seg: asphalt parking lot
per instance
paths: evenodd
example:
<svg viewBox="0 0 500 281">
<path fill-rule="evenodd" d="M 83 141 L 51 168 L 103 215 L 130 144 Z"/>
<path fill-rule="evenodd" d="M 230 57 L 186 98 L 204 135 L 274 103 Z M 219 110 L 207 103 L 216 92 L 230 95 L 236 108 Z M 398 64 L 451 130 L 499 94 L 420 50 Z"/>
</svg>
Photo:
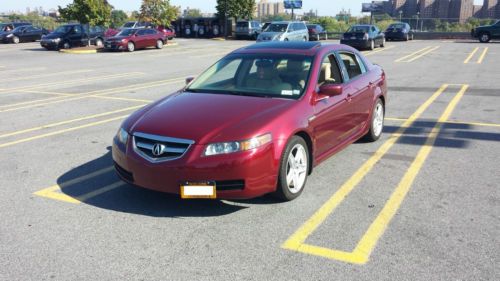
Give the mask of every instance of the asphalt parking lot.
<svg viewBox="0 0 500 281">
<path fill-rule="evenodd" d="M 500 163 L 500 98 L 499 71 L 500 43 L 483 44 L 465 41 L 434 41 L 388 42 L 386 48 L 363 53 L 386 70 L 389 86 L 385 133 L 377 143 L 357 142 L 315 168 L 300 199 L 281 204 L 269 196 L 246 201 L 183 201 L 176 197 L 136 188 L 122 183 L 111 168 L 110 144 L 122 120 L 133 111 L 182 87 L 186 77 L 196 75 L 227 53 L 251 41 L 176 40 L 179 45 L 130 53 L 66 54 L 43 50 L 38 43 L 0 46 L 0 179 L 0 280 L 500 280 Z"/>
</svg>

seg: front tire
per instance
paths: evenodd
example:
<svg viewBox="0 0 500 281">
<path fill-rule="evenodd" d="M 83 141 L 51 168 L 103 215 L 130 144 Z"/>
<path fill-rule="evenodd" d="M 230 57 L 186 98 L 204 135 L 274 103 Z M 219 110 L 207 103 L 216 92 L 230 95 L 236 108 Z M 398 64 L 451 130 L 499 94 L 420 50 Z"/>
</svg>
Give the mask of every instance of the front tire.
<svg viewBox="0 0 500 281">
<path fill-rule="evenodd" d="M 14 36 L 12 40 L 14 44 L 16 44 L 20 43 L 20 41 L 19 37 L 15 36 Z"/>
<path fill-rule="evenodd" d="M 67 41 L 63 43 L 63 49 L 70 49 L 71 48 L 71 44 Z"/>
<path fill-rule="evenodd" d="M 295 199 L 301 195 L 306 184 L 309 170 L 309 152 L 308 147 L 304 139 L 298 136 L 293 136 L 290 140 L 286 147 L 281 160 L 278 178 L 278 184 L 277 189 L 274 195 L 284 201 L 290 201 Z"/>
<path fill-rule="evenodd" d="M 135 50 L 135 44 L 132 42 L 128 42 L 127 46 L 127 50 L 130 52 L 134 52 Z"/>
<path fill-rule="evenodd" d="M 364 138 L 369 142 L 373 142 L 377 141 L 380 137 L 382 133 L 384 125 L 385 108 L 384 107 L 382 100 L 379 98 L 375 104 L 372 111 L 371 117 L 370 128 L 367 134 L 366 134 Z"/>
<path fill-rule="evenodd" d="M 104 46 L 103 41 L 102 39 L 98 38 L 97 38 L 95 42 L 96 47 L 98 48 L 102 48 Z"/>
<path fill-rule="evenodd" d="M 375 40 L 371 40 L 369 50 L 372 50 L 372 52 L 375 48 Z"/>
<path fill-rule="evenodd" d="M 380 46 L 382 48 L 386 47 L 385 46 L 386 40 L 387 39 L 383 38 L 381 43 Z"/>
</svg>

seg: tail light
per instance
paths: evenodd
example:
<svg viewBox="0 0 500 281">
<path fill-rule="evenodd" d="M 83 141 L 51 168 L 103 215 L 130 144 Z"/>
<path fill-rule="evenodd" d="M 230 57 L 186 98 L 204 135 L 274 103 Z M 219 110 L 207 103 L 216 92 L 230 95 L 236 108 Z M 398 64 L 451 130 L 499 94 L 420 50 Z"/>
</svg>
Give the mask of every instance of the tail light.
<svg viewBox="0 0 500 281">
<path fill-rule="evenodd" d="M 364 40 L 368 40 L 369 38 L 369 36 L 366 32 L 363 37 Z"/>
</svg>

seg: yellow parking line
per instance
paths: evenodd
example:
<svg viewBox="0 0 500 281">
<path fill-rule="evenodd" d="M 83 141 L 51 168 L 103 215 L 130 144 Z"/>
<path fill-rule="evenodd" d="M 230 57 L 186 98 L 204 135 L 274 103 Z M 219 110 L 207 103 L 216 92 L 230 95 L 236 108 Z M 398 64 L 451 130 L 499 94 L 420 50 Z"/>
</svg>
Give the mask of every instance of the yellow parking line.
<svg viewBox="0 0 500 281">
<path fill-rule="evenodd" d="M 371 253 L 390 222 L 394 216 L 412 186 L 414 181 L 426 160 L 430 154 L 440 132 L 442 127 L 442 123 L 447 121 L 449 117 L 469 87 L 468 85 L 464 85 L 461 89 L 450 102 L 434 127 L 428 135 L 425 143 L 418 153 L 415 159 L 412 163 L 385 205 L 379 214 L 373 222 L 358 244 L 353 252 L 359 254 L 363 261 L 367 261 Z"/>
<path fill-rule="evenodd" d="M 105 76 L 101 76 L 82 78 L 79 79 L 59 82 L 54 82 L 46 83 L 30 86 L 12 88 L 6 89 L 1 89 L 0 93 L 5 92 L 13 92 L 20 91 L 37 89 L 42 88 L 54 86 L 64 86 L 76 84 L 84 82 L 91 82 L 111 79 L 122 78 L 130 76 L 134 76 L 145 75 L 141 72 L 129 72 L 131 73 L 116 74 Z"/>
<path fill-rule="evenodd" d="M 395 61 L 396 62 L 401 62 L 407 59 L 417 55 L 421 53 L 422 52 L 424 52 L 433 47 L 429 46 L 427 47 L 426 47 L 415 52 L 400 58 Z"/>
<path fill-rule="evenodd" d="M 11 78 L 2 79 L 2 82 L 12 82 L 17 81 L 34 79 L 51 77 L 52 76 L 62 76 L 74 74 L 78 74 L 91 72 L 94 70 L 84 69 L 82 70 L 69 71 L 59 72 L 48 73 L 37 75 L 25 76 L 21 77 Z"/>
<path fill-rule="evenodd" d="M 468 125 L 472 126 L 489 127 L 500 127 L 500 124 L 492 123 L 479 122 L 459 121 L 446 121 L 445 124 L 451 124 Z M 408 119 L 402 118 L 400 118 L 386 117 L 385 120 L 396 121 L 405 121 Z"/>
<path fill-rule="evenodd" d="M 437 46 L 424 52 L 418 55 L 411 58 L 404 62 L 412 62 L 432 52 L 440 48 L 440 46 Z"/>
<path fill-rule="evenodd" d="M 487 47 L 486 47 L 483 52 L 479 58 L 477 62 L 477 64 L 481 64 L 483 61 L 487 53 L 489 48 Z"/>
<path fill-rule="evenodd" d="M 91 173 L 62 183 L 51 186 L 52 187 L 45 188 L 34 193 L 34 195 L 53 199 L 77 204 L 81 202 L 73 197 L 71 197 L 63 193 L 61 193 L 62 189 L 66 188 L 84 181 L 101 175 L 110 172 L 115 168 L 111 167 L 107 167 Z"/>
<path fill-rule="evenodd" d="M 473 57 L 479 49 L 479 47 L 476 47 L 469 55 L 464 61 L 464 64 L 468 64 Z"/>
<path fill-rule="evenodd" d="M 152 100 L 140 99 L 130 98 L 116 97 L 100 96 L 96 95 L 92 95 L 88 97 L 94 98 L 112 100 L 117 100 L 126 101 L 137 102 L 150 103 L 154 101 Z"/>
<path fill-rule="evenodd" d="M 74 94 L 59 93 L 55 92 L 41 91 L 35 90 L 37 91 L 31 90 L 22 90 L 18 92 L 22 92 L 25 93 L 42 94 L 47 95 L 64 96 L 74 96 Z"/>
<path fill-rule="evenodd" d="M 72 123 L 96 118 L 110 115 L 123 112 L 137 109 L 141 108 L 146 105 L 138 105 L 140 106 L 135 106 L 117 110 L 86 116 L 54 123 L 49 124 L 28 129 L 21 130 L 13 132 L 0 135 L 0 139 L 17 135 L 31 132 L 39 130 L 51 128 Z"/>
<path fill-rule="evenodd" d="M 116 93 L 121 93 L 126 90 L 137 90 L 150 88 L 157 87 L 180 82 L 184 80 L 177 78 L 175 79 L 171 79 L 160 81 L 150 82 L 141 84 L 137 84 L 137 86 L 124 86 L 116 88 L 107 89 L 103 90 L 99 90 L 81 94 L 74 94 L 71 98 L 67 97 L 57 97 L 53 98 L 41 99 L 34 101 L 24 102 L 15 104 L 7 105 L 0 106 L 0 108 L 4 108 L 9 107 L 6 109 L 0 109 L 0 113 L 32 108 L 46 105 L 50 105 L 65 102 L 79 100 L 93 97 L 100 96 L 108 95 Z"/>
<path fill-rule="evenodd" d="M 392 134 L 386 142 L 339 188 L 339 190 L 331 197 L 293 234 L 292 234 L 282 246 L 282 248 L 310 254 L 329 257 L 343 261 L 355 263 L 364 263 L 357 256 L 353 256 L 352 253 L 348 253 L 340 251 L 322 250 L 317 247 L 309 245 L 306 246 L 304 242 L 326 219 L 347 196 L 373 168 L 374 166 L 390 149 L 403 135 L 406 131 L 423 113 L 449 86 L 445 83 L 405 121 L 396 132 Z"/>
<path fill-rule="evenodd" d="M 2 148 L 26 142 L 40 139 L 73 131 L 86 128 L 95 126 L 111 122 L 118 120 L 123 119 L 129 116 L 130 115 L 122 115 L 124 116 L 120 116 L 95 122 L 79 126 L 61 130 L 49 133 L 39 135 L 10 142 L 0 144 L 0 148 Z"/>
<path fill-rule="evenodd" d="M 390 47 L 386 47 L 379 50 L 373 51 L 368 52 L 363 55 L 368 56 L 375 54 L 385 51 L 395 48 L 395 46 L 388 46 Z"/>
<path fill-rule="evenodd" d="M 126 185 L 123 181 L 119 181 L 117 182 L 116 182 L 107 186 L 100 188 L 88 193 L 76 197 L 78 201 L 83 202 L 84 202 L 92 198 L 102 194 L 104 193 L 120 187 Z"/>
</svg>

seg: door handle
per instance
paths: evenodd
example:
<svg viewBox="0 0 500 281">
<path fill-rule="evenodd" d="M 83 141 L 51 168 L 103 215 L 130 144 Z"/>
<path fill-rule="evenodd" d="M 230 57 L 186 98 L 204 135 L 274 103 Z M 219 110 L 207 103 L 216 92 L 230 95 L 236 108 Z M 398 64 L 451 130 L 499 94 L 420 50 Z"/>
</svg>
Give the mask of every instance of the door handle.
<svg viewBox="0 0 500 281">
<path fill-rule="evenodd" d="M 348 93 L 345 100 L 349 102 L 353 101 L 352 100 L 353 94 L 352 93 Z"/>
</svg>

